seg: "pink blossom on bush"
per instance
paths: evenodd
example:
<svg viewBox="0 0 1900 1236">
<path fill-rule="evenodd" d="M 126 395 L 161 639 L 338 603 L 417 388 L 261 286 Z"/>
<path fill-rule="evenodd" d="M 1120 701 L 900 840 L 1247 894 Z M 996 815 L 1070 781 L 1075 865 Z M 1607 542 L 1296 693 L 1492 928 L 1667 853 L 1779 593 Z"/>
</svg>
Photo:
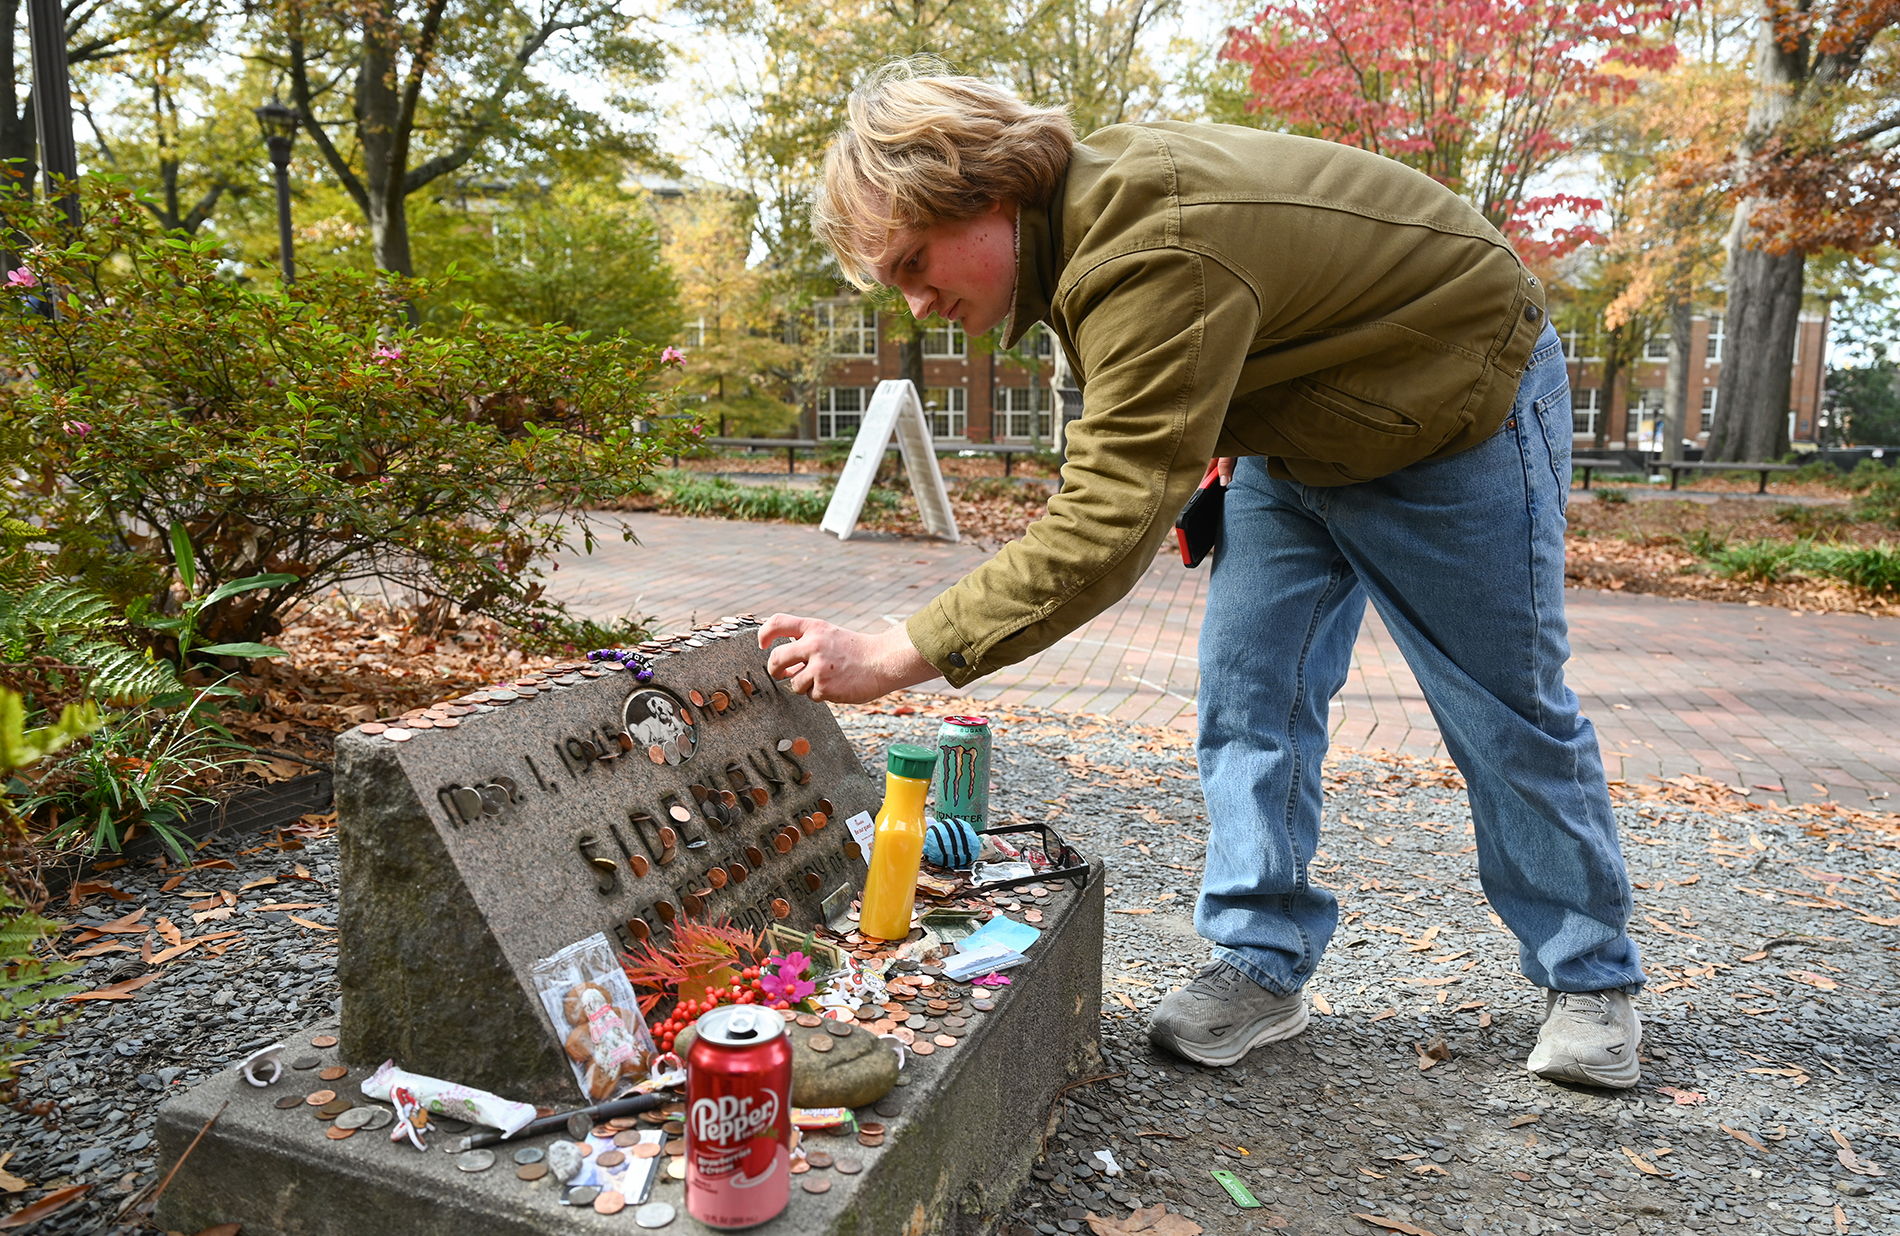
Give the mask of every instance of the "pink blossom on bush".
<svg viewBox="0 0 1900 1236">
<path fill-rule="evenodd" d="M 385 363 L 402 357 L 403 351 L 401 347 L 379 344 L 373 353 L 373 357 L 380 363 Z"/>
<path fill-rule="evenodd" d="M 94 427 L 89 423 L 80 421 L 65 421 L 62 426 L 64 432 L 70 436 L 83 436 L 90 433 Z"/>
<path fill-rule="evenodd" d="M 10 288 L 29 288 L 37 286 L 39 281 L 29 268 L 24 266 L 7 272 L 7 283 Z"/>
<path fill-rule="evenodd" d="M 661 354 L 661 363 L 678 365 L 683 367 L 685 355 L 681 349 L 669 345 Z"/>
</svg>

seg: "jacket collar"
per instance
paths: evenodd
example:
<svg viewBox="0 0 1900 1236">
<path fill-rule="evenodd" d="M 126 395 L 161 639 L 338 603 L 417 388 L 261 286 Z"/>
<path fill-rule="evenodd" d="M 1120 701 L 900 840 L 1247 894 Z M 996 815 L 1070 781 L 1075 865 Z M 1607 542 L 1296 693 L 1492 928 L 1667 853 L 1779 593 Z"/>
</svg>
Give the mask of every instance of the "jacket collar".
<svg viewBox="0 0 1900 1236">
<path fill-rule="evenodd" d="M 1046 207 L 1021 207 L 1017 219 L 1017 271 L 1015 293 L 1005 328 L 1002 347 L 1014 348 L 1031 326 L 1048 318 L 1060 268 L 1061 206 L 1064 186 L 1059 186 Z"/>
</svg>

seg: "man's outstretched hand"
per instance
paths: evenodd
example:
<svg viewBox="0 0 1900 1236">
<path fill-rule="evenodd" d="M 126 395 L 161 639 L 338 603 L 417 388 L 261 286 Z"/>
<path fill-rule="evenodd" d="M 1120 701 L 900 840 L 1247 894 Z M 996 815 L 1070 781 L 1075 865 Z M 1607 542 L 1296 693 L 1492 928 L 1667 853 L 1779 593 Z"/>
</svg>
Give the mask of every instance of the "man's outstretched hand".
<svg viewBox="0 0 1900 1236">
<path fill-rule="evenodd" d="M 902 624 L 876 635 L 848 630 L 818 619 L 776 613 L 763 624 L 759 634 L 760 648 L 769 649 L 768 671 L 774 678 L 787 681 L 794 691 L 821 702 L 864 703 L 937 676 L 937 670 L 915 650 Z M 773 641 L 788 637 L 792 641 L 773 648 Z"/>
</svg>

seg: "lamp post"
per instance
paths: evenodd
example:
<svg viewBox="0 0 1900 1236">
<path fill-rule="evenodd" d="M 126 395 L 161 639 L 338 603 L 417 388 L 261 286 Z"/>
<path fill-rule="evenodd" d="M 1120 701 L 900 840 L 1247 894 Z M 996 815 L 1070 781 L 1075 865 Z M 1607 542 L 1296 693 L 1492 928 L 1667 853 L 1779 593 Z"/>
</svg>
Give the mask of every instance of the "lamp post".
<svg viewBox="0 0 1900 1236">
<path fill-rule="evenodd" d="M 271 102 L 253 110 L 266 141 L 273 166 L 275 179 L 282 277 L 286 284 L 293 283 L 295 274 L 291 223 L 288 169 L 292 146 L 299 122 L 297 114 L 274 97 Z"/>
</svg>

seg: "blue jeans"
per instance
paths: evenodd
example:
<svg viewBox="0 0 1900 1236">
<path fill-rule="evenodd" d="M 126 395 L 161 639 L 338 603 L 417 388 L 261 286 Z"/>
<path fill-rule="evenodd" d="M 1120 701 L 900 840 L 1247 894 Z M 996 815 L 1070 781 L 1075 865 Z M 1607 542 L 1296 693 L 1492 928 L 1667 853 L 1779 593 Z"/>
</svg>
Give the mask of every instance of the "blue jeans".
<svg viewBox="0 0 1900 1236">
<path fill-rule="evenodd" d="M 1270 477 L 1260 458 L 1241 459 L 1228 493 L 1200 639 L 1199 763 L 1211 830 L 1196 925 L 1216 954 L 1274 993 L 1290 993 L 1306 983 L 1338 924 L 1338 901 L 1307 876 L 1319 839 L 1329 702 L 1345 681 L 1369 597 L 1417 676 L 1446 745 L 1467 783 L 1482 889 L 1520 944 L 1520 967 L 1533 984 L 1562 991 L 1637 990 L 1644 981 L 1636 946 L 1625 933 L 1633 902 L 1595 733 L 1562 677 L 1569 650 L 1564 609 L 1564 525 L 1571 470 L 1571 411 L 1566 368 L 1557 335 L 1548 328 L 1526 370 L 1509 420 L 1482 445 L 1366 483 L 1320 489 Z"/>
</svg>

